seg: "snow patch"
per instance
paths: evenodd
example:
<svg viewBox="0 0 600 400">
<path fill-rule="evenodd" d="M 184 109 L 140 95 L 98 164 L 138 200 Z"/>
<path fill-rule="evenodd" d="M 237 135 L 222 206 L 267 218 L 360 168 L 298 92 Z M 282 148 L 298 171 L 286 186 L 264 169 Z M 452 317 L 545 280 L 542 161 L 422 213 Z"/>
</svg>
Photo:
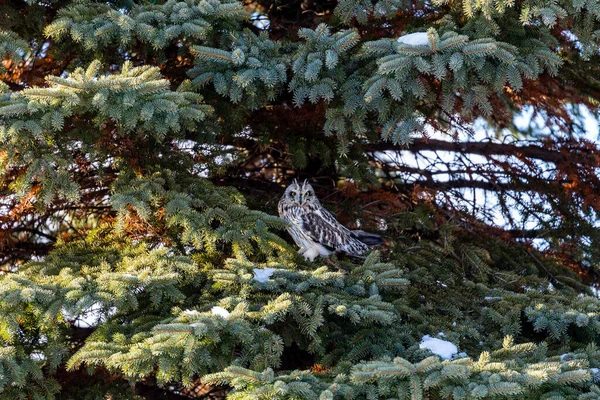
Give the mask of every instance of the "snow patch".
<svg viewBox="0 0 600 400">
<path fill-rule="evenodd" d="M 272 276 L 276 269 L 274 268 L 263 268 L 261 269 L 255 268 L 253 269 L 254 275 L 253 279 L 258 282 L 266 282 Z"/>
<path fill-rule="evenodd" d="M 398 43 L 406 44 L 412 46 L 429 46 L 430 42 L 429 43 L 429 38 L 426 32 L 418 32 L 400 36 L 397 40 Z"/>
<path fill-rule="evenodd" d="M 216 307 L 212 307 L 211 311 L 212 315 L 220 316 L 221 317 L 227 320 L 230 315 L 230 312 L 228 311 L 224 308 L 219 306 L 214 306 Z"/>
<path fill-rule="evenodd" d="M 458 352 L 457 346 L 451 342 L 432 337 L 428 335 L 424 335 L 422 339 L 420 346 L 421 349 L 428 349 L 433 353 L 439 356 L 444 360 L 450 359 L 455 354 Z"/>
</svg>

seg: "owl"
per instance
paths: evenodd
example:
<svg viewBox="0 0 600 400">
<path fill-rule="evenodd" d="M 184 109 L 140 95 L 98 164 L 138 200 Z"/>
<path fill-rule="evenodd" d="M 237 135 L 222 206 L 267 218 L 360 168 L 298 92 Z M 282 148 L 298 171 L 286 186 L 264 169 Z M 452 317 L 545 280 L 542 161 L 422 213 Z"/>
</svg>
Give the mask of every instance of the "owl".
<svg viewBox="0 0 600 400">
<path fill-rule="evenodd" d="M 311 185 L 305 181 L 301 186 L 296 180 L 287 187 L 278 205 L 279 216 L 290 223 L 288 230 L 294 241 L 300 248 L 299 252 L 306 259 L 312 262 L 318 256 L 327 257 L 334 252 L 341 251 L 353 256 L 360 256 L 372 246 L 383 244 L 381 236 L 358 230 L 350 230 L 339 223 L 332 214 L 322 207 Z"/>
</svg>

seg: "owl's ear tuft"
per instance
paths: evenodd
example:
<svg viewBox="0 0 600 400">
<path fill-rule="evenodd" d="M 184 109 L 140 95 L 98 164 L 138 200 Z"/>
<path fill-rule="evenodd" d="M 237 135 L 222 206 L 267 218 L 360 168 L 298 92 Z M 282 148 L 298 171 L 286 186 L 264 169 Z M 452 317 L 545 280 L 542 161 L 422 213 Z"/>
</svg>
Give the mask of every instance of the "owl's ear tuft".
<svg viewBox="0 0 600 400">
<path fill-rule="evenodd" d="M 296 178 L 294 178 L 292 183 L 297 185 L 298 183 Z"/>
<path fill-rule="evenodd" d="M 302 185 L 302 187 L 306 187 L 308 180 L 309 179 L 305 179 Z"/>
</svg>

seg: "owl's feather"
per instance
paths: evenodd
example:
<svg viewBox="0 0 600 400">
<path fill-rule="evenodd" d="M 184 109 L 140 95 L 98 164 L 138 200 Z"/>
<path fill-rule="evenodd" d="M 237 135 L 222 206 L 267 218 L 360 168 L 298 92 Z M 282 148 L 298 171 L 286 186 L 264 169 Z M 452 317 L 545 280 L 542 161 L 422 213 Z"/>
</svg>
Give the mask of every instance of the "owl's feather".
<svg viewBox="0 0 600 400">
<path fill-rule="evenodd" d="M 369 246 L 376 246 L 384 244 L 385 242 L 381 236 L 376 234 L 371 233 L 360 230 L 352 230 L 351 232 L 352 236 L 362 242 Z"/>
<path fill-rule="evenodd" d="M 325 209 L 321 207 L 313 209 L 315 207 L 306 207 L 306 212 L 301 215 L 302 227 L 309 237 L 314 241 L 337 251 L 343 251 L 351 255 L 358 256 L 368 250 L 368 246 L 353 236 L 352 232 L 337 221 L 334 216 Z"/>
</svg>

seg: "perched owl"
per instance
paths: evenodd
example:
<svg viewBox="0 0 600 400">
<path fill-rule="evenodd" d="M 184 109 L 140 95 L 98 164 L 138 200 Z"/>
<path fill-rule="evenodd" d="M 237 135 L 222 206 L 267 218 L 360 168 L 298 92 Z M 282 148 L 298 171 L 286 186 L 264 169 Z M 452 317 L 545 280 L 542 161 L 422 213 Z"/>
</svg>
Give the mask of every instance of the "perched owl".
<svg viewBox="0 0 600 400">
<path fill-rule="evenodd" d="M 336 251 L 342 251 L 353 256 L 360 256 L 372 246 L 383 244 L 383 239 L 378 235 L 369 233 L 359 230 L 350 230 L 339 223 L 332 214 L 323 208 L 316 196 L 311 185 L 306 181 L 301 185 L 294 181 L 285 191 L 278 205 L 279 216 L 287 221 L 292 225 L 288 230 L 294 241 L 300 248 L 299 253 L 303 255 L 305 259 L 312 261 L 318 256 L 326 257 Z"/>
</svg>

